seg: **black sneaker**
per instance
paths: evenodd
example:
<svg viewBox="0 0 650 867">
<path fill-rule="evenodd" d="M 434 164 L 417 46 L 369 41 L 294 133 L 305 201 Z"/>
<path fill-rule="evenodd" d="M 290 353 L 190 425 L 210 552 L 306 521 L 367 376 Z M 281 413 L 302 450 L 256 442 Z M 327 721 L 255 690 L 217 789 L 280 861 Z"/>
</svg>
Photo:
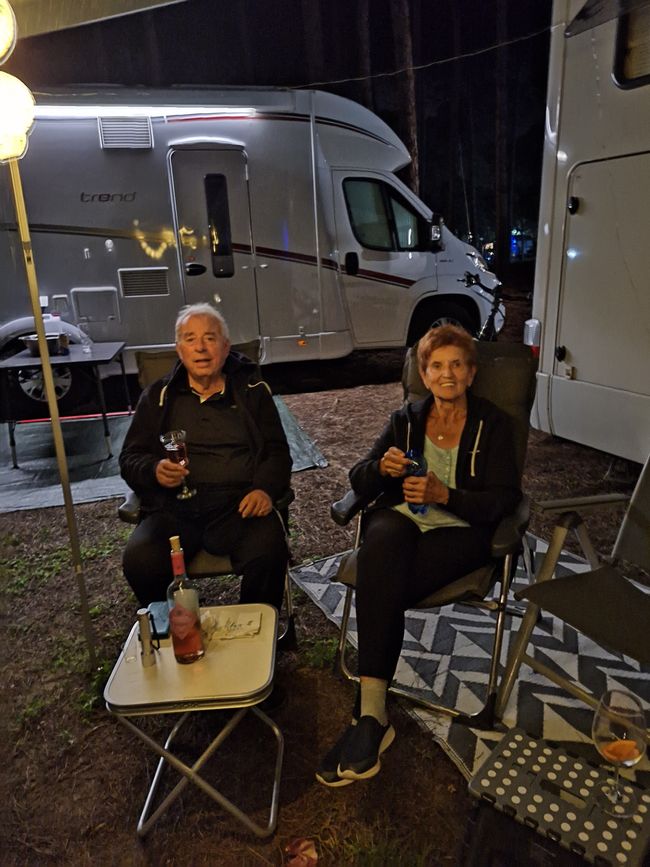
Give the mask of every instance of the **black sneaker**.
<svg viewBox="0 0 650 867">
<path fill-rule="evenodd" d="M 342 750 L 348 742 L 356 726 L 356 721 L 349 725 L 336 743 L 324 757 L 319 768 L 315 774 L 317 781 L 326 786 L 333 787 L 340 787 L 349 785 L 355 780 L 341 778 L 338 773 L 338 768 L 341 757 Z"/>
<path fill-rule="evenodd" d="M 341 757 L 337 770 L 338 775 L 343 779 L 350 780 L 368 779 L 374 776 L 379 772 L 381 765 L 380 756 L 391 744 L 395 737 L 395 731 L 390 723 L 383 727 L 376 718 L 367 715 L 362 717 L 352 731 L 341 752 Z"/>
</svg>

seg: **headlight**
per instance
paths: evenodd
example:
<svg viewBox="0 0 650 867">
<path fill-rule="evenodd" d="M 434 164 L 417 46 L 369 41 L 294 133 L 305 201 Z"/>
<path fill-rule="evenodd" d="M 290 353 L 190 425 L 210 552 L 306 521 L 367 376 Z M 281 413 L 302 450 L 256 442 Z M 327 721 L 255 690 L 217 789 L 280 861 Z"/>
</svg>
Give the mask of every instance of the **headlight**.
<svg viewBox="0 0 650 867">
<path fill-rule="evenodd" d="M 467 251 L 466 254 L 470 259 L 474 267 L 482 271 L 488 271 L 488 266 L 486 262 L 482 256 L 476 251 Z"/>
</svg>

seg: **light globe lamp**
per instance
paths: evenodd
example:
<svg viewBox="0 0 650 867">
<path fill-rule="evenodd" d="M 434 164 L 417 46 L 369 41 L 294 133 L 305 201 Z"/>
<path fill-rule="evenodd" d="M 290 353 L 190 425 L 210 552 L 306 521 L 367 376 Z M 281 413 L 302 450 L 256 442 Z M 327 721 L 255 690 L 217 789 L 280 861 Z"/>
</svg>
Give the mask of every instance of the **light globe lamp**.
<svg viewBox="0 0 650 867">
<path fill-rule="evenodd" d="M 17 30 L 15 16 L 12 8 L 7 0 L 0 0 L 0 64 L 4 63 L 12 53 L 16 43 L 16 36 Z"/>
<path fill-rule="evenodd" d="M 34 123 L 34 99 L 30 90 L 17 78 L 5 72 L 0 72 L 0 162 L 22 158 L 27 150 L 28 138 Z"/>
</svg>

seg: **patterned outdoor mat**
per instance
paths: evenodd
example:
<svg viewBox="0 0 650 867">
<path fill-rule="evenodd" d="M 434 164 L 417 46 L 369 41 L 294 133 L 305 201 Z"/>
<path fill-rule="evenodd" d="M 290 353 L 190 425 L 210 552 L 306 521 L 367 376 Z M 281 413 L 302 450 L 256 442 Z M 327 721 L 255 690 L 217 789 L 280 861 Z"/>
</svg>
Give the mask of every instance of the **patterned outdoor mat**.
<svg viewBox="0 0 650 867">
<path fill-rule="evenodd" d="M 423 690 L 468 714 L 478 710 L 482 704 L 488 674 L 494 614 L 468 606 L 454 605 L 442 609 L 408 612 L 403 650 L 396 674 L 398 685 L 415 692 Z M 621 685 L 637 692 L 650 712 L 650 668 L 620 655 L 609 653 L 549 614 L 545 614 L 533 633 L 534 655 L 572 675 L 594 694 L 599 695 L 609 687 Z M 598 756 L 591 743 L 592 710 L 524 665 L 502 720 L 508 729 L 518 727 L 535 737 L 557 742 L 598 762 Z M 405 706 L 436 739 L 468 780 L 503 736 L 503 731 L 482 731 L 455 723 L 448 717 L 431 713 L 405 701 Z M 331 620 L 340 626 L 346 587 L 334 581 L 340 556 L 336 555 L 292 570 L 293 579 Z M 560 573 L 584 571 L 587 564 L 570 554 L 564 554 L 560 562 Z M 518 627 L 520 618 L 507 616 L 501 662 L 505 662 L 513 633 Z M 650 789 L 650 763 L 646 757 L 636 769 L 636 780 Z M 538 557 L 546 548 L 546 543 L 529 535 L 531 549 Z M 351 643 L 356 646 L 356 620 L 353 608 L 349 633 Z M 521 566 L 513 584 L 514 589 L 527 582 Z"/>
</svg>

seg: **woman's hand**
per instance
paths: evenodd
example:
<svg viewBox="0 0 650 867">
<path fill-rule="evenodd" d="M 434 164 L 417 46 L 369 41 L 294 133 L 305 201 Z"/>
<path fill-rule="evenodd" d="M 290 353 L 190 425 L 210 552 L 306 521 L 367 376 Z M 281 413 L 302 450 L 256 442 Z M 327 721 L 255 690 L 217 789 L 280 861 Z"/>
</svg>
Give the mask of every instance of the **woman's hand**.
<svg viewBox="0 0 650 867">
<path fill-rule="evenodd" d="M 433 472 L 429 471 L 425 476 L 407 476 L 404 480 L 402 487 L 405 501 L 414 505 L 429 504 L 447 504 L 449 496 L 449 490 L 438 478 Z"/>
<path fill-rule="evenodd" d="M 156 479 L 160 485 L 166 488 L 174 488 L 180 486 L 185 476 L 189 475 L 189 470 L 180 464 L 167 459 L 162 459 L 156 464 L 155 471 L 155 475 Z"/>
<path fill-rule="evenodd" d="M 406 469 L 410 463 L 404 452 L 396 447 L 392 446 L 384 453 L 379 462 L 379 470 L 382 476 L 389 476 L 393 478 L 398 478 L 404 476 Z"/>
</svg>

